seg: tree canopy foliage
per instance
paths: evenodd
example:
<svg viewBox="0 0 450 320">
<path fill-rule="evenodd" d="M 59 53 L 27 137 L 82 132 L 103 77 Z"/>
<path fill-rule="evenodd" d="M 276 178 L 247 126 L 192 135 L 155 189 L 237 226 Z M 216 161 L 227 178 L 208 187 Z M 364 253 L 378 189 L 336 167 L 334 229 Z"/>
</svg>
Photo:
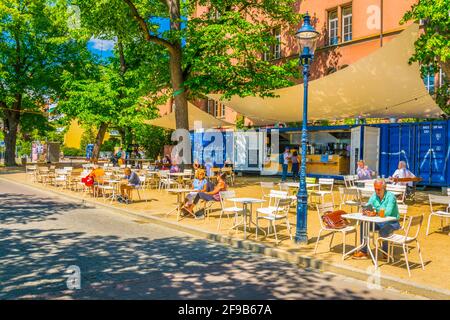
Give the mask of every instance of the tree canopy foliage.
<svg viewBox="0 0 450 320">
<path fill-rule="evenodd" d="M 17 136 L 17 131 L 23 114 L 29 112 L 38 112 L 43 110 L 46 104 L 56 99 L 61 91 L 61 79 L 57 76 L 65 70 L 70 70 L 74 71 L 80 68 L 79 61 L 84 55 L 88 55 L 85 39 L 71 37 L 67 23 L 66 1 L 60 0 L 49 1 L 45 0 L 1 0 L 0 5 L 0 115 L 4 124 L 3 128 L 6 148 L 5 165 L 15 165 L 15 151 Z"/>
<path fill-rule="evenodd" d="M 416 42 L 416 50 L 410 61 L 419 61 L 423 66 L 422 70 L 425 76 L 431 70 L 438 71 L 441 67 L 445 75 L 443 85 L 437 90 L 437 101 L 441 108 L 448 113 L 450 112 L 450 91 L 449 87 L 450 73 L 450 0 L 421 0 L 413 6 L 404 16 L 401 22 L 414 21 L 418 23 L 422 21 L 424 25 L 424 31 Z"/>
<path fill-rule="evenodd" d="M 148 61 L 155 73 L 149 74 L 154 80 L 154 89 L 174 98 L 177 128 L 187 128 L 187 100 L 200 97 L 213 92 L 220 92 L 227 96 L 236 95 L 271 95 L 273 89 L 290 85 L 293 78 L 300 76 L 294 62 L 276 64 L 262 59 L 262 52 L 269 50 L 269 45 L 275 43 L 273 28 L 282 27 L 286 29 L 300 22 L 300 17 L 294 10 L 295 0 L 191 0 L 187 1 L 173 0 L 82 0 L 72 2 L 80 6 L 82 16 L 95 32 L 96 36 L 113 37 L 136 37 L 151 44 L 158 52 L 152 60 Z M 113 31 L 119 28 L 124 29 L 116 36 Z M 160 88 L 168 89 L 162 92 Z"/>
</svg>

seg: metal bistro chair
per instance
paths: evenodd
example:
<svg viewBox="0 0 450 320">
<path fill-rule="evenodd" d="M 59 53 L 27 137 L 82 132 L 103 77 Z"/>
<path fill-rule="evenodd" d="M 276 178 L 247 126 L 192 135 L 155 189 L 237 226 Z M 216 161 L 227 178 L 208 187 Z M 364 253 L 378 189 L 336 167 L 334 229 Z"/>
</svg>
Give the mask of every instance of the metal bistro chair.
<svg viewBox="0 0 450 320">
<path fill-rule="evenodd" d="M 353 207 L 357 207 L 357 211 L 363 204 L 361 197 L 360 190 L 359 190 L 355 188 L 347 188 L 339 187 L 340 201 L 340 203 L 339 208 L 342 209 L 342 206 L 345 205 L 350 206 L 350 212 L 353 212 Z"/>
<path fill-rule="evenodd" d="M 311 192 L 311 196 L 316 196 L 320 197 L 322 205 L 324 202 L 325 204 L 325 195 L 330 195 L 332 199 L 333 207 L 335 203 L 333 191 L 334 181 L 333 177 L 332 179 L 327 178 L 319 178 L 319 190 L 315 190 Z"/>
<path fill-rule="evenodd" d="M 387 184 L 386 187 L 386 191 L 388 191 L 393 192 L 397 199 L 397 202 L 401 204 L 404 204 L 406 195 L 407 187 L 406 185 L 401 185 Z"/>
<path fill-rule="evenodd" d="M 380 242 L 384 241 L 388 242 L 387 262 L 389 263 L 391 258 L 394 263 L 393 250 L 393 245 L 401 246 L 403 249 L 404 256 L 409 276 L 411 276 L 409 264 L 408 259 L 408 245 L 414 242 L 416 243 L 417 247 L 422 268 L 424 271 L 424 265 L 423 261 L 420 247 L 419 243 L 417 239 L 421 226 L 423 222 L 423 214 L 418 216 L 412 216 L 408 218 L 408 222 L 406 226 L 405 233 L 404 235 L 398 234 L 393 234 L 387 237 L 381 237 L 377 238 L 376 249 L 376 261 L 377 261 Z M 411 227 L 417 227 L 415 234 L 411 237 L 410 235 Z"/>
<path fill-rule="evenodd" d="M 432 216 L 439 217 L 441 221 L 441 228 L 443 228 L 443 221 L 444 217 L 448 223 L 448 218 L 450 218 L 450 198 L 449 196 L 431 195 L 430 193 L 429 197 L 430 209 L 431 212 L 428 219 L 426 234 L 428 237 L 430 226 Z M 441 210 L 435 210 L 435 208 L 433 208 L 433 204 L 443 205 L 447 207 L 446 208 L 445 211 Z"/>
<path fill-rule="evenodd" d="M 33 183 L 36 182 L 37 172 L 37 166 L 35 165 L 27 165 L 26 167 L 26 171 L 27 177 L 31 178 L 31 180 Z"/>
<path fill-rule="evenodd" d="M 55 187 L 62 186 L 64 189 L 67 185 L 67 178 L 68 172 L 64 169 L 55 169 L 55 173 L 53 181 L 53 183 Z"/>
<path fill-rule="evenodd" d="M 221 172 L 226 174 L 225 178 L 229 185 L 233 186 L 234 184 L 234 173 L 231 167 L 223 167 L 222 169 L 221 167 Z"/>
<path fill-rule="evenodd" d="M 171 187 L 172 186 L 179 187 L 179 185 L 177 181 L 173 179 L 170 178 L 170 174 L 169 170 L 162 170 L 158 172 L 159 178 L 159 190 L 164 189 L 164 188 L 167 189 Z"/>
<path fill-rule="evenodd" d="M 232 207 L 226 207 L 225 202 L 227 199 L 231 199 L 236 197 L 236 194 L 234 190 L 229 190 L 231 191 L 225 191 L 219 192 L 220 197 L 221 211 L 220 215 L 217 229 L 218 231 L 220 230 L 221 220 L 224 213 L 226 213 L 229 219 L 230 217 L 230 213 L 234 214 L 234 225 L 238 224 L 237 223 L 238 215 L 243 213 L 243 208 L 238 207 L 234 201 Z M 236 227 L 236 231 L 237 233 L 237 229 Z"/>
<path fill-rule="evenodd" d="M 192 184 L 193 176 L 193 170 L 191 169 L 184 169 L 183 173 L 186 174 L 186 175 L 182 177 L 182 184 L 187 187 L 188 187 Z"/>
<path fill-rule="evenodd" d="M 134 187 L 133 190 L 135 190 L 137 192 L 139 200 L 141 200 L 141 198 L 140 189 L 143 193 L 146 183 L 146 179 L 148 178 L 144 175 L 140 175 L 142 176 L 139 176 L 140 182 L 140 184 Z M 147 203 L 148 202 L 147 198 L 145 198 L 145 202 Z"/>
<path fill-rule="evenodd" d="M 287 197 L 291 199 L 292 202 L 291 205 L 296 205 L 297 201 L 297 197 L 296 194 L 290 192 L 296 188 L 291 187 L 288 185 L 284 183 L 280 183 L 279 187 L 280 191 L 288 192 L 287 193 Z"/>
<path fill-rule="evenodd" d="M 343 176 L 345 187 L 348 189 L 357 187 L 356 186 L 355 182 L 357 179 L 357 175 L 355 179 L 355 175 L 345 175 Z"/>
<path fill-rule="evenodd" d="M 256 219 L 256 239 L 258 238 L 259 220 L 263 219 L 269 221 L 267 236 L 270 232 L 270 227 L 273 227 L 276 242 L 279 243 L 277 231 L 275 222 L 283 219 L 287 227 L 290 239 L 292 240 L 291 226 L 289 222 L 288 215 L 289 209 L 292 202 L 291 198 L 277 198 L 275 207 L 260 208 L 256 210 L 257 214 Z"/>
<path fill-rule="evenodd" d="M 262 200 L 266 200 L 265 198 L 269 197 L 270 190 L 273 190 L 275 187 L 275 183 L 273 182 L 260 182 L 261 193 L 262 195 Z"/>
<path fill-rule="evenodd" d="M 314 254 L 316 254 L 318 246 L 322 232 L 330 231 L 331 237 L 329 248 L 331 251 L 332 244 L 334 237 L 334 233 L 341 233 L 343 238 L 343 247 L 342 260 L 344 260 L 346 252 L 346 235 L 350 233 L 355 233 L 355 248 L 357 244 L 357 231 L 355 226 L 348 226 L 344 228 L 340 229 L 335 229 L 327 227 L 323 222 L 322 218 L 325 213 L 334 211 L 334 203 L 325 203 L 323 204 L 316 204 L 320 224 L 320 228 L 315 247 Z"/>
<path fill-rule="evenodd" d="M 398 208 L 400 216 L 401 224 L 401 229 L 399 230 L 405 230 L 406 225 L 406 221 L 408 216 L 407 211 L 408 213 L 408 205 L 402 204 L 398 204 Z"/>
</svg>

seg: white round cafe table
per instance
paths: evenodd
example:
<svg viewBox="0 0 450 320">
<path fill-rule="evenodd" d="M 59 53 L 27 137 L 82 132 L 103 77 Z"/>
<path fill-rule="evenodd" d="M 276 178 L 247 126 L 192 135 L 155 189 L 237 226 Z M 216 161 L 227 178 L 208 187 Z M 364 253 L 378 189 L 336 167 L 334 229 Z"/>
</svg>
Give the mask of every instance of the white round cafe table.
<svg viewBox="0 0 450 320">
<path fill-rule="evenodd" d="M 349 214 L 343 214 L 342 217 L 346 219 L 354 220 L 362 222 L 362 239 L 363 239 L 361 244 L 355 248 L 344 254 L 344 257 L 349 255 L 356 251 L 361 250 L 365 245 L 369 252 L 373 262 L 377 269 L 377 262 L 372 251 L 370 247 L 371 231 L 375 231 L 375 224 L 380 223 L 398 220 L 394 217 L 383 217 L 376 216 L 372 217 L 364 215 L 361 213 L 351 213 Z M 372 232 L 373 237 L 374 232 Z"/>
<path fill-rule="evenodd" d="M 230 229 L 233 229 L 243 224 L 244 226 L 244 238 L 246 238 L 247 237 L 246 232 L 247 227 L 246 222 L 247 218 L 247 214 L 249 214 L 249 227 L 252 223 L 256 228 L 258 228 L 266 234 L 265 230 L 261 228 L 260 228 L 253 222 L 252 217 L 252 205 L 255 203 L 262 203 L 266 201 L 261 199 L 245 197 L 246 198 L 230 198 L 225 200 L 230 201 L 236 203 L 241 203 L 243 206 L 243 222 L 235 225 Z M 249 204 L 250 206 L 250 210 L 247 209 Z"/>
</svg>

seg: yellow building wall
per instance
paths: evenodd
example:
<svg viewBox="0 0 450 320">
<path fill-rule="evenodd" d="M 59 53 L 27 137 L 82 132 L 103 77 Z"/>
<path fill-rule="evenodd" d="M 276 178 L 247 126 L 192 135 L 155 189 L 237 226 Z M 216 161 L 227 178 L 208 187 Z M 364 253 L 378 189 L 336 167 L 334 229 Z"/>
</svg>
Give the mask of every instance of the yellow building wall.
<svg viewBox="0 0 450 320">
<path fill-rule="evenodd" d="M 77 120 L 73 120 L 70 125 L 69 128 L 64 137 L 64 145 L 67 147 L 75 148 L 79 149 L 80 148 L 81 138 L 83 134 L 84 130 L 78 122 Z M 108 140 L 110 136 L 111 135 L 107 132 L 105 135 L 104 141 Z M 94 143 L 94 141 L 91 142 Z"/>
</svg>

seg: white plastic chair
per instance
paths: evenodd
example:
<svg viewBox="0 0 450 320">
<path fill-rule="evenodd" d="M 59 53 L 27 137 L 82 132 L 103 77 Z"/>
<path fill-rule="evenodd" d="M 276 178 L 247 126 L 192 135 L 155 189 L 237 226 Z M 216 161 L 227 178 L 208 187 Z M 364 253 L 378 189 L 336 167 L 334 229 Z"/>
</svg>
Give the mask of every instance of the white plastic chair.
<svg viewBox="0 0 450 320">
<path fill-rule="evenodd" d="M 277 243 L 279 243 L 276 228 L 276 221 L 284 220 L 287 227 L 290 239 L 292 240 L 291 227 L 289 222 L 288 215 L 289 209 L 292 201 L 289 197 L 287 198 L 277 198 L 275 207 L 270 207 L 260 208 L 256 210 L 257 214 L 256 219 L 256 239 L 258 238 L 259 220 L 263 219 L 269 221 L 267 236 L 270 232 L 270 227 L 273 226 L 275 238 Z"/>
<path fill-rule="evenodd" d="M 423 214 L 418 216 L 412 216 L 408 218 L 408 222 L 405 231 L 405 235 L 397 234 L 393 234 L 387 237 L 381 237 L 377 238 L 376 247 L 376 255 L 375 260 L 377 261 L 380 242 L 384 241 L 388 242 L 387 262 L 389 263 L 391 258 L 395 263 L 393 255 L 393 246 L 397 245 L 402 247 L 409 276 L 411 276 L 409 264 L 408 259 L 408 244 L 415 242 L 417 247 L 422 268 L 424 271 L 424 265 L 423 261 L 420 247 L 419 243 L 417 239 L 421 226 L 423 222 Z M 414 236 L 410 237 L 411 227 L 417 227 L 417 228 Z"/>
<path fill-rule="evenodd" d="M 334 233 L 341 233 L 343 238 L 343 247 L 342 260 L 344 260 L 346 252 L 346 235 L 350 233 L 355 233 L 355 248 L 357 243 L 357 234 L 355 226 L 347 226 L 341 229 L 333 229 L 326 226 L 323 222 L 322 217 L 325 213 L 334 211 L 334 203 L 325 203 L 316 205 L 320 224 L 320 228 L 315 247 L 314 254 L 316 254 L 318 246 L 322 232 L 326 231 L 330 232 L 332 236 L 330 241 L 329 248 L 331 251 L 332 244 L 334 237 Z"/>
<path fill-rule="evenodd" d="M 428 219 L 428 223 L 426 233 L 427 237 L 429 235 L 429 231 L 431 219 L 434 216 L 439 217 L 441 221 L 441 228 L 443 228 L 443 218 L 446 218 L 446 222 L 450 215 L 450 211 L 449 213 L 450 205 L 450 197 L 448 196 L 432 195 L 430 193 L 429 197 L 430 209 L 431 212 Z M 433 204 L 443 205 L 447 206 L 445 211 L 441 210 L 436 210 L 433 208 Z"/>
<path fill-rule="evenodd" d="M 225 191 L 219 192 L 220 197 L 221 211 L 218 224 L 217 230 L 220 230 L 221 221 L 223 214 L 227 214 L 228 218 L 230 218 L 230 213 L 234 213 L 234 224 L 236 224 L 238 216 L 238 215 L 243 213 L 243 208 L 238 207 L 234 201 L 232 207 L 227 207 L 225 203 L 226 199 L 236 198 L 236 195 L 234 190 L 229 190 L 231 191 Z M 236 231 L 237 233 L 237 228 Z"/>
</svg>

